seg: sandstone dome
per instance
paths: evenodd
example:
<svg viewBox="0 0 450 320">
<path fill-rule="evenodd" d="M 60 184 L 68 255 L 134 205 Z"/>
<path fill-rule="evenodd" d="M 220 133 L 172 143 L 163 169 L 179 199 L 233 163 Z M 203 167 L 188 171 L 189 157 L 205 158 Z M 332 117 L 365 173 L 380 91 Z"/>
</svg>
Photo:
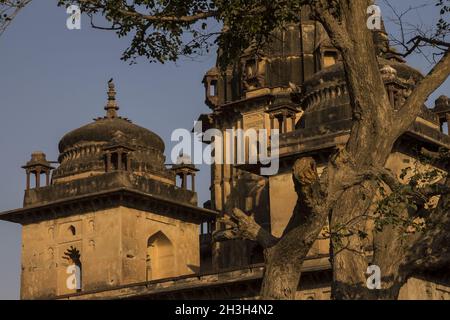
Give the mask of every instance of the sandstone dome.
<svg viewBox="0 0 450 320">
<path fill-rule="evenodd" d="M 94 122 L 87 124 L 64 135 L 59 144 L 59 150 L 60 154 L 58 159 L 60 166 L 53 173 L 53 178 L 57 180 L 62 178 L 87 176 L 105 173 L 105 148 L 118 143 L 124 145 L 131 150 L 133 150 L 130 160 L 131 172 L 141 175 L 166 176 L 164 151 L 165 147 L 163 140 L 155 133 L 147 129 L 132 123 L 129 119 L 119 116 L 117 112 L 119 108 L 115 99 L 116 91 L 111 79 L 108 84 L 108 101 L 105 107 L 106 112 L 105 116 L 94 119 Z"/>
</svg>

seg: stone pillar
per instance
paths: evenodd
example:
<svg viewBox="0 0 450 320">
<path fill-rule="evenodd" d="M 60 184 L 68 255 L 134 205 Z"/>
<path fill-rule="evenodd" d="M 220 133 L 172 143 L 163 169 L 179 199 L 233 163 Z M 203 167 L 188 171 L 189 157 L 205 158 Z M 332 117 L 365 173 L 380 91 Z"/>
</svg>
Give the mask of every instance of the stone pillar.
<svg viewBox="0 0 450 320">
<path fill-rule="evenodd" d="M 238 164 L 238 160 L 241 160 L 242 158 L 242 154 L 239 154 L 242 150 L 243 152 L 242 148 L 238 148 L 238 137 L 236 137 L 235 144 L 235 163 Z M 238 130 L 242 130 L 243 132 L 243 118 L 241 118 L 241 115 L 240 115 L 236 122 L 236 129 Z M 235 168 L 234 171 L 234 181 L 236 185 L 238 180 L 239 180 L 240 174 L 240 170 Z M 245 155 L 244 153 L 244 157 L 245 159 Z M 245 148 L 244 151 L 245 153 Z"/>
<path fill-rule="evenodd" d="M 211 193 L 212 207 L 218 211 L 222 210 L 222 180 L 223 164 L 218 163 L 218 158 L 211 166 L 211 180 L 212 188 Z M 214 136 L 213 140 L 214 146 L 213 153 L 214 157 L 222 152 L 223 153 L 223 149 L 222 150 L 218 149 L 224 147 L 217 142 Z M 223 154 L 222 155 L 222 163 L 223 161 Z M 223 137 L 222 139 L 222 145 L 223 143 Z"/>
<path fill-rule="evenodd" d="M 232 186 L 234 186 L 237 178 L 236 177 L 236 170 L 234 166 L 237 162 L 237 136 L 236 131 L 238 128 L 237 124 L 232 125 L 233 132 L 232 130 L 233 133 L 230 139 L 231 146 L 228 148 L 230 148 L 230 152 L 232 152 L 230 159 L 233 165 L 229 166 L 231 167 L 231 182 Z"/>
<path fill-rule="evenodd" d="M 212 178 L 213 186 L 213 194 L 212 196 L 214 200 L 214 208 L 219 211 L 222 210 L 222 187 L 221 183 L 222 179 L 222 165 L 214 163 L 213 166 Z"/>
<path fill-rule="evenodd" d="M 132 171 L 131 168 L 131 156 L 129 152 L 127 155 L 127 166 L 126 170 L 131 172 Z"/>
<path fill-rule="evenodd" d="M 121 171 L 122 169 L 122 155 L 123 155 L 122 151 L 118 150 L 117 153 L 118 162 L 117 165 L 118 171 Z"/>
<path fill-rule="evenodd" d="M 39 169 L 37 169 L 35 173 L 36 184 L 36 188 L 39 188 L 40 186 L 40 180 L 41 170 Z"/>
<path fill-rule="evenodd" d="M 294 131 L 295 129 L 296 114 L 295 113 L 291 115 L 291 130 Z"/>
<path fill-rule="evenodd" d="M 182 187 L 183 189 L 187 189 L 187 180 L 186 173 L 182 172 L 181 174 L 182 182 Z"/>
<path fill-rule="evenodd" d="M 26 171 L 26 190 L 29 190 L 30 188 L 30 171 L 28 168 Z"/>
<path fill-rule="evenodd" d="M 47 169 L 45 173 L 46 175 L 46 186 L 49 186 L 50 184 L 50 171 L 48 170 Z"/>
<path fill-rule="evenodd" d="M 269 115 L 270 119 L 270 130 L 276 129 L 275 128 L 275 116 L 272 114 Z"/>
<path fill-rule="evenodd" d="M 449 126 L 450 128 L 450 112 L 446 112 L 445 116 L 446 116 L 447 127 L 448 131 L 446 132 L 450 133 Z"/>
<path fill-rule="evenodd" d="M 195 192 L 195 173 L 192 173 L 191 176 L 191 183 L 192 191 Z"/>
<path fill-rule="evenodd" d="M 238 164 L 239 160 L 243 159 L 242 154 L 238 154 L 242 151 L 246 152 L 245 151 L 245 150 L 246 149 L 242 150 L 242 145 L 239 149 L 238 144 L 238 140 L 240 140 L 236 133 L 235 140 L 235 148 L 234 146 L 235 152 L 235 163 Z M 236 122 L 236 130 L 243 130 L 242 121 L 240 117 Z M 244 153 L 244 157 L 245 159 L 245 155 Z M 242 143 L 242 141 L 239 142 Z"/>
<path fill-rule="evenodd" d="M 278 131 L 279 129 L 279 134 L 283 133 L 283 124 L 282 119 L 278 114 L 275 119 L 276 119 L 277 127 Z"/>
<path fill-rule="evenodd" d="M 227 155 L 228 151 L 228 147 L 227 144 L 229 141 L 228 136 L 229 136 L 226 130 L 224 128 L 223 133 L 224 140 L 223 147 L 224 162 L 223 167 L 223 204 L 225 204 L 231 191 L 231 184 L 230 186 L 231 178 L 231 165 L 227 164 L 226 162 L 228 157 Z"/>
</svg>

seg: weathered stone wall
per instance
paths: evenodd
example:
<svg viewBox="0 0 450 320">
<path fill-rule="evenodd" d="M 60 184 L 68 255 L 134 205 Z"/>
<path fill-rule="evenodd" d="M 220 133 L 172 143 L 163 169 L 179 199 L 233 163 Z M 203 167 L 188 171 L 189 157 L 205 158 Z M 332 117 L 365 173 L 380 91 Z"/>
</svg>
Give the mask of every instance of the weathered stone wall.
<svg viewBox="0 0 450 320">
<path fill-rule="evenodd" d="M 66 285 L 68 260 L 63 258 L 71 247 L 76 248 L 80 254 L 82 285 L 82 291 L 103 290 L 114 286 L 151 280 L 147 278 L 147 242 L 150 237 L 158 233 L 172 244 L 168 247 L 174 252 L 166 251 L 166 261 L 168 265 L 160 266 L 163 272 L 159 272 L 159 277 L 171 277 L 192 274 L 198 271 L 200 263 L 199 252 L 199 227 L 195 224 L 157 215 L 152 213 L 124 207 L 97 211 L 23 226 L 23 232 L 21 299 L 43 298 L 74 293 L 77 290 L 69 290 Z M 154 264 L 154 278 L 158 277 L 155 268 Z"/>
<path fill-rule="evenodd" d="M 199 272 L 200 264 L 199 226 L 193 223 L 189 223 L 151 213 L 128 208 L 122 208 L 122 255 L 123 277 L 123 284 L 153 280 L 160 278 L 180 276 Z M 147 264 L 146 259 L 148 240 L 156 235 L 165 238 L 171 243 L 172 258 L 170 263 L 166 255 L 166 264 L 158 266 L 153 265 L 153 277 L 146 278 L 146 272 Z M 154 257 L 152 262 L 158 262 L 161 258 Z"/>
<path fill-rule="evenodd" d="M 271 228 L 272 234 L 278 237 L 281 236 L 292 214 L 297 201 L 297 195 L 295 190 L 291 172 L 286 172 L 269 178 L 270 209 L 271 217 Z"/>
<path fill-rule="evenodd" d="M 78 215 L 32 224 L 24 225 L 22 231 L 23 235 L 21 299 L 42 298 L 75 292 L 67 289 L 66 279 L 70 275 L 66 274 L 67 260 L 63 259 L 65 251 L 72 246 L 79 250 L 81 256 L 82 270 L 82 282 L 83 290 L 92 290 L 118 284 L 121 280 L 121 266 L 119 258 L 120 250 L 120 208 L 115 208 L 82 215 Z M 75 235 L 70 230 L 71 225 L 75 228 Z"/>
<path fill-rule="evenodd" d="M 415 278 L 410 278 L 406 284 L 401 288 L 399 296 L 399 300 L 412 300 L 410 299 L 419 300 L 450 300 L 450 287 L 446 286 L 436 283 Z"/>
</svg>

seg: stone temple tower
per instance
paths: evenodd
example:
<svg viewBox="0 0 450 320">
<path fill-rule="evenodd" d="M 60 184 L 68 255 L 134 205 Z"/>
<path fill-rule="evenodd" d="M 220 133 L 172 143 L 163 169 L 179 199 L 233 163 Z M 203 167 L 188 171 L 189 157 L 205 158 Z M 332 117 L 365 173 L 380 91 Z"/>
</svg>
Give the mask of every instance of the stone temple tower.
<svg viewBox="0 0 450 320">
<path fill-rule="evenodd" d="M 59 165 L 55 170 L 42 152 L 33 153 L 32 158 L 25 166 L 27 181 L 23 208 L 3 213 L 1 219 L 22 224 L 22 257 L 21 298 L 28 299 L 58 297 L 96 291 L 129 284 L 198 273 L 201 267 L 199 237 L 200 225 L 211 221 L 215 216 L 213 211 L 197 207 L 197 196 L 193 190 L 188 190 L 187 185 L 176 186 L 177 168 L 172 169 L 165 166 L 164 143 L 158 135 L 118 115 L 114 84 L 110 80 L 105 116 L 98 118 L 93 122 L 66 134 L 59 143 Z M 78 286 L 68 285 L 69 266 L 78 266 Z M 46 186 L 40 183 L 41 174 L 46 174 Z M 31 175 L 36 176 L 35 185 Z"/>
<path fill-rule="evenodd" d="M 211 195 L 211 208 L 224 213 L 234 206 L 255 215 L 255 220 L 275 236 L 281 236 L 289 222 L 297 202 L 297 196 L 292 178 L 292 166 L 298 158 L 306 156 L 315 158 L 320 174 L 332 155 L 348 141 L 352 123 L 351 100 L 345 78 L 345 70 L 338 51 L 334 49 L 322 25 L 313 19 L 307 7 L 303 7 L 299 23 L 285 25 L 281 30 L 274 30 L 272 40 L 264 46 L 256 57 L 251 49 L 224 70 L 213 68 L 206 73 L 204 79 L 206 103 L 212 112 L 200 116 L 204 130 L 212 128 L 220 130 L 225 137 L 227 129 L 266 129 L 269 136 L 272 129 L 279 129 L 278 139 L 279 171 L 271 176 L 260 176 L 260 165 L 218 164 L 212 166 Z M 440 148 L 450 149 L 450 138 L 445 130 L 450 120 L 448 97 L 439 97 L 433 110 L 423 107 L 415 122 L 397 141 L 385 166 L 400 177 L 403 169 L 417 165 L 420 148 L 436 151 Z M 382 29 L 372 32 L 381 75 L 384 81 L 393 108 L 397 111 L 423 76 L 420 72 L 407 65 L 403 59 L 390 48 L 386 31 Z M 298 299 L 329 299 L 332 276 L 329 260 L 329 238 L 321 234 L 314 243 L 303 265 L 302 278 L 298 292 Z M 253 268 L 263 261 L 262 250 L 256 243 L 242 240 L 232 240 L 214 244 L 212 256 L 216 270 L 225 270 L 229 268 Z M 413 279 L 402 289 L 401 297 L 434 299 L 449 296 L 449 289 L 435 285 L 443 280 L 438 278 L 425 280 Z M 222 154 L 232 154 L 236 151 L 225 146 Z M 367 252 L 369 264 L 372 253 L 369 245 Z M 217 223 L 216 229 L 226 228 L 223 224 Z"/>
<path fill-rule="evenodd" d="M 272 129 L 278 129 L 281 134 L 287 134 L 293 131 L 303 112 L 301 106 L 292 100 L 293 88 L 302 86 L 304 82 L 317 72 L 338 62 L 339 57 L 337 51 L 330 43 L 321 25 L 310 17 L 309 8 L 302 8 L 300 23 L 286 25 L 284 29 L 274 31 L 271 43 L 265 46 L 256 57 L 250 49 L 236 62 L 223 71 L 216 67 L 207 72 L 203 80 L 205 88 L 206 103 L 212 112 L 200 116 L 204 129 L 214 128 L 222 131 L 225 137 L 227 129 L 244 129 L 266 130 L 269 136 Z M 211 167 L 211 200 L 212 208 L 218 211 L 224 211 L 233 206 L 239 207 L 248 212 L 253 212 L 258 223 L 280 236 L 280 220 L 272 215 L 279 208 L 272 208 L 273 198 L 283 196 L 283 186 L 277 189 L 269 187 L 269 177 L 263 177 L 249 167 L 227 164 L 216 164 Z M 217 269 L 249 265 L 262 262 L 262 250 L 257 244 L 246 241 L 232 241 L 217 244 L 214 250 L 215 264 Z M 224 156 L 236 151 L 225 147 L 223 152 Z M 273 184 L 279 183 L 274 180 Z"/>
</svg>

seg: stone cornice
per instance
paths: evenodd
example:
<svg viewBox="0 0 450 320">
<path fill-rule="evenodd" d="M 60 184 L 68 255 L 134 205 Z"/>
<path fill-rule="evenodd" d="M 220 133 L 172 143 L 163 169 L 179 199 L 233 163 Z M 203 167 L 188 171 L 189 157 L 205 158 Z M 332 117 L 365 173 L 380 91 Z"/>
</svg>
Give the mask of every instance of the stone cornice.
<svg viewBox="0 0 450 320">
<path fill-rule="evenodd" d="M 118 188 L 110 190 L 72 197 L 43 204 L 30 206 L 0 213 L 0 220 L 8 221 L 22 224 L 23 225 L 78 214 L 89 212 L 95 212 L 100 210 L 122 206 L 134 208 L 159 214 L 183 220 L 197 223 L 214 220 L 218 212 L 211 210 L 198 207 L 187 203 L 183 203 L 156 195 L 146 193 L 128 188 Z"/>
</svg>

